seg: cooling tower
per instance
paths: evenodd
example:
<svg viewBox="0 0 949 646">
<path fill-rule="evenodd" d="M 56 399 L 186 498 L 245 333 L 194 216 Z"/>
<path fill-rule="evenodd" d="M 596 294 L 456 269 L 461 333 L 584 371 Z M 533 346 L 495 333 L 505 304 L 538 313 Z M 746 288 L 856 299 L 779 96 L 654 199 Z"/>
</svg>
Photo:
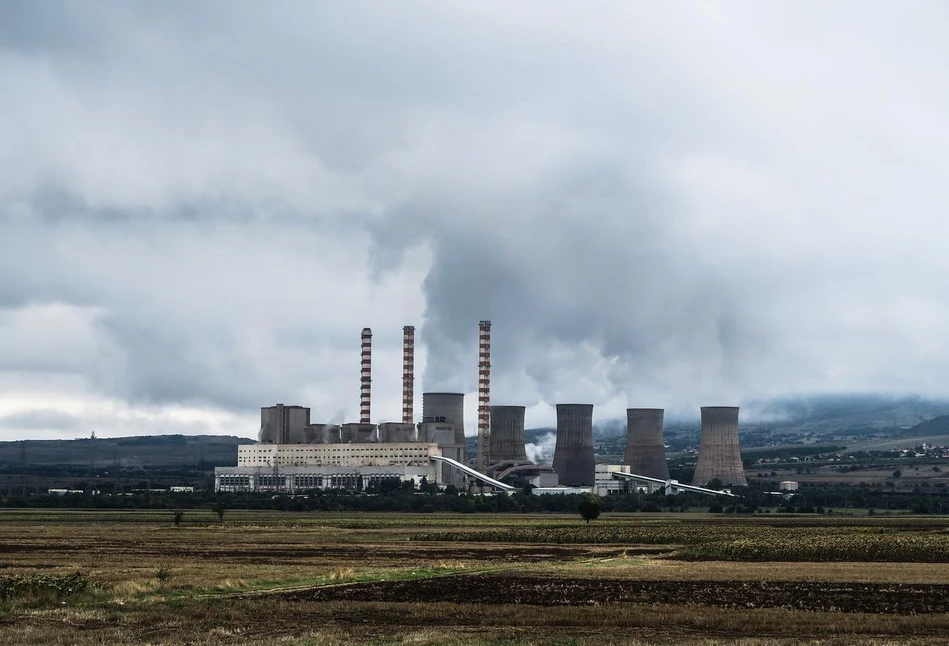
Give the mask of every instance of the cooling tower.
<svg viewBox="0 0 949 646">
<path fill-rule="evenodd" d="M 560 484 L 568 486 L 593 486 L 595 469 L 592 436 L 592 424 L 593 404 L 558 404 L 556 408 L 557 414 L 557 427 L 556 446 L 553 464 L 554 471 L 559 475 Z"/>
<path fill-rule="evenodd" d="M 454 436 L 455 444 L 464 446 L 465 442 L 464 427 L 464 395 L 460 393 L 423 393 L 423 422 L 434 422 L 450 424 L 454 426 Z"/>
<path fill-rule="evenodd" d="M 490 449 L 489 453 L 492 463 L 497 463 L 505 461 L 515 461 L 526 462 L 527 458 L 525 449 L 524 432 L 525 406 L 490 406 Z"/>
<path fill-rule="evenodd" d="M 738 438 L 738 423 L 739 407 L 701 407 L 701 442 L 693 482 L 697 486 L 704 486 L 714 479 L 720 480 L 723 485 L 747 486 L 740 454 Z"/>
<path fill-rule="evenodd" d="M 664 409 L 631 408 L 627 410 L 627 442 L 625 452 L 624 464 L 629 465 L 631 473 L 666 480 L 670 479 L 665 455 L 663 437 L 663 425 Z"/>
</svg>

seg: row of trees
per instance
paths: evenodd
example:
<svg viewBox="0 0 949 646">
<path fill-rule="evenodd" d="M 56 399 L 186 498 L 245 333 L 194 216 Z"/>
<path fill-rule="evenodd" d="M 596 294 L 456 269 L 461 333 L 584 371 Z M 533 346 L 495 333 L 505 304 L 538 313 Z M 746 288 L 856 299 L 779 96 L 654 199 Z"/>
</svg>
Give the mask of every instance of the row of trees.
<svg viewBox="0 0 949 646">
<path fill-rule="evenodd" d="M 174 494 L 144 491 L 126 495 L 93 495 L 87 494 L 7 496 L 0 498 L 0 507 L 133 509 L 205 509 L 218 504 L 227 509 L 269 509 L 293 511 L 354 511 L 429 512 L 446 511 L 467 513 L 486 512 L 575 512 L 582 498 L 577 496 L 550 495 L 538 496 L 530 495 L 529 489 L 513 495 L 482 496 L 462 493 L 452 486 L 441 492 L 434 483 L 422 482 L 419 487 L 394 479 L 371 482 L 365 492 L 355 493 L 332 489 L 309 491 L 301 495 L 287 495 L 268 493 L 227 493 L 199 492 Z M 606 496 L 598 502 L 604 512 L 653 512 L 707 509 L 714 511 L 745 513 L 766 509 L 809 513 L 834 508 L 910 511 L 916 513 L 949 513 L 949 493 L 904 493 L 859 487 L 838 486 L 802 489 L 795 496 L 786 498 L 753 488 L 741 489 L 739 498 L 717 498 L 685 493 L 677 495 L 626 493 Z"/>
</svg>

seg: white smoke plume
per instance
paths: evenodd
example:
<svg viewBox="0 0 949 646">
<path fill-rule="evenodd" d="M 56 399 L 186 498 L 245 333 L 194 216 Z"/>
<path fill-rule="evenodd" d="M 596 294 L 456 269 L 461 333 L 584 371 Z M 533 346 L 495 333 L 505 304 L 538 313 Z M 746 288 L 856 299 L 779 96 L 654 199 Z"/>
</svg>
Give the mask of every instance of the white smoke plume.
<svg viewBox="0 0 949 646">
<path fill-rule="evenodd" d="M 541 437 L 537 443 L 526 443 L 525 448 L 526 454 L 528 459 L 536 464 L 550 464 L 552 463 L 556 442 L 556 433 L 550 432 Z"/>
</svg>

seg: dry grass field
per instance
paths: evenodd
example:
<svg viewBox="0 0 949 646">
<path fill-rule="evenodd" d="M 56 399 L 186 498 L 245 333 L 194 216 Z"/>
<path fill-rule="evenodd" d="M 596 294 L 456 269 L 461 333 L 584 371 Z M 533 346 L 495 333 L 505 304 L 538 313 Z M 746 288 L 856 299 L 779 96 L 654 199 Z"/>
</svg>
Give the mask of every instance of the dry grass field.
<svg viewBox="0 0 949 646">
<path fill-rule="evenodd" d="M 8 644 L 500 644 L 660 644 L 769 646 L 805 644 L 945 644 L 949 639 L 949 561 L 940 550 L 949 533 L 949 518 L 857 519 L 630 514 L 606 516 L 586 527 L 575 516 L 476 515 L 294 514 L 228 511 L 222 524 L 209 512 L 188 512 L 177 528 L 170 512 L 5 511 L 0 512 L 0 578 L 22 585 L 0 587 L 0 637 Z M 848 551 L 862 540 L 893 541 L 894 549 L 913 544 L 936 545 L 931 562 L 868 562 L 829 551 L 826 562 L 740 560 L 748 544 L 784 533 L 812 544 L 840 534 Z M 688 550 L 706 540 L 728 545 L 733 560 L 708 559 Z M 55 583 L 79 571 L 88 586 L 78 593 L 63 592 Z M 530 542 L 503 539 L 541 537 Z"/>
</svg>

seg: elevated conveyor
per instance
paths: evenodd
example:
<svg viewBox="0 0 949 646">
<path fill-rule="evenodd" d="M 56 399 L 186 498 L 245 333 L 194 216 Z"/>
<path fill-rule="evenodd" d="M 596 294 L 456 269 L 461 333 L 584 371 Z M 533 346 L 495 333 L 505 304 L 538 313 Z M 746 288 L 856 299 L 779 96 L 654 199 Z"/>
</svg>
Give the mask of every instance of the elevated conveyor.
<svg viewBox="0 0 949 646">
<path fill-rule="evenodd" d="M 709 495 L 717 495 L 731 497 L 738 497 L 730 492 L 682 484 L 675 480 L 664 480 L 641 475 L 615 471 L 609 471 L 611 476 L 618 479 L 624 479 L 659 484 L 664 486 L 667 494 L 673 494 L 679 491 L 685 491 Z"/>
<path fill-rule="evenodd" d="M 453 467 L 483 483 L 493 486 L 506 492 L 514 492 L 517 488 L 494 479 L 453 459 L 442 456 L 429 456 L 429 459 L 434 462 L 441 462 Z"/>
</svg>

